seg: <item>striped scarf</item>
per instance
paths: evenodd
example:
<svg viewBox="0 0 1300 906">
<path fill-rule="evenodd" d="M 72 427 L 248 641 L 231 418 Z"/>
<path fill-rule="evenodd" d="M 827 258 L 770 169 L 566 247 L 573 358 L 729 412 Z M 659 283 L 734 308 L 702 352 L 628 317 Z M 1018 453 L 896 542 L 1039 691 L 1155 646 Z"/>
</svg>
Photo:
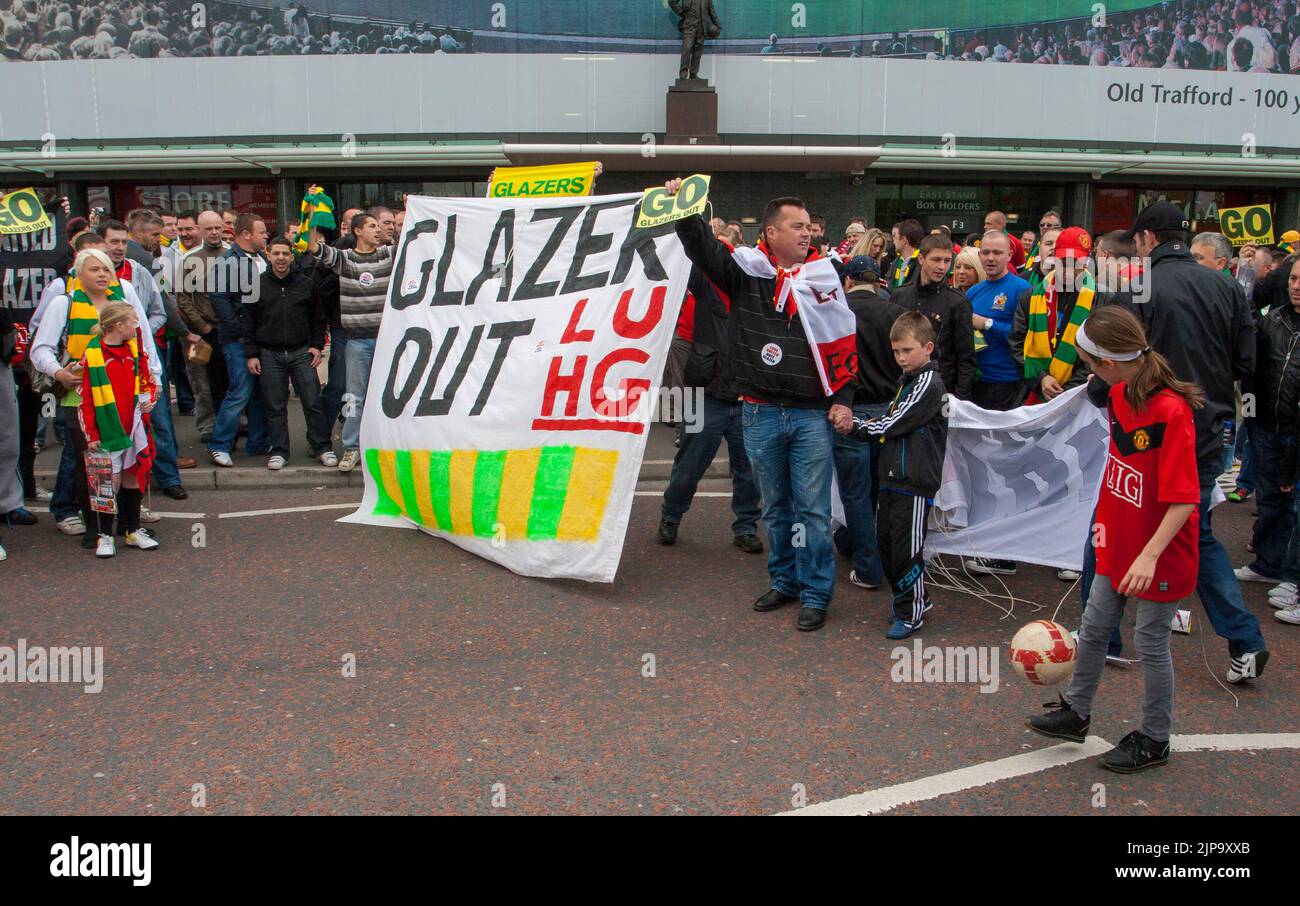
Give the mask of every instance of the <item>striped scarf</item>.
<svg viewBox="0 0 1300 906">
<path fill-rule="evenodd" d="M 301 217 L 295 241 L 295 251 L 301 254 L 308 250 L 310 230 L 315 227 L 335 228 L 334 203 L 319 185 L 310 185 L 301 204 Z"/>
<path fill-rule="evenodd" d="M 914 250 L 909 258 L 905 260 L 899 255 L 891 271 L 890 284 L 891 288 L 898 288 L 906 282 L 919 258 L 919 250 Z"/>
<path fill-rule="evenodd" d="M 1047 277 L 1031 296 L 1028 319 L 1028 332 L 1024 343 L 1025 378 L 1035 380 L 1047 372 L 1063 386 L 1071 377 L 1078 355 L 1074 340 L 1078 328 L 1088 315 L 1095 296 L 1094 284 L 1091 274 L 1083 273 L 1076 301 L 1067 324 L 1057 340 L 1050 328 L 1048 308 L 1049 297 L 1055 303 L 1055 272 Z"/>
<path fill-rule="evenodd" d="M 70 275 L 67 279 L 66 294 L 69 298 L 67 327 L 66 350 L 70 361 L 79 361 L 93 336 L 93 330 L 99 319 L 99 311 L 85 292 L 78 278 Z M 120 282 L 115 278 L 107 292 L 108 302 L 117 302 L 124 300 L 124 293 Z"/>
<path fill-rule="evenodd" d="M 110 453 L 128 449 L 132 443 L 130 430 L 122 425 L 113 390 L 107 371 L 100 336 L 92 338 L 86 347 L 84 355 L 92 390 L 95 421 L 102 448 Z M 128 342 L 132 356 L 135 373 L 135 393 L 137 398 L 141 390 L 139 361 L 140 349 L 139 332 L 137 328 L 137 335 Z"/>
</svg>

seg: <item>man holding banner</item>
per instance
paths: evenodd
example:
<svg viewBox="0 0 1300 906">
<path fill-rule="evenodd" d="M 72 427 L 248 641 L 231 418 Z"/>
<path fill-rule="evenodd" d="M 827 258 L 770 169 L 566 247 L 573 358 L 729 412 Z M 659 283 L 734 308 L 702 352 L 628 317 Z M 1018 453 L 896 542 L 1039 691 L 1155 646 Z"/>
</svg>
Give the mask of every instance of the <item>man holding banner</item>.
<svg viewBox="0 0 1300 906">
<path fill-rule="evenodd" d="M 810 632 L 824 625 L 835 581 L 834 549 L 830 529 L 830 493 L 834 430 L 845 434 L 852 428 L 852 401 L 857 370 L 856 319 L 847 305 L 838 273 L 830 261 L 810 252 L 811 219 L 801 199 L 783 196 L 768 203 L 761 220 L 759 247 L 730 250 L 715 238 L 702 215 L 676 220 L 676 233 L 692 263 L 731 298 L 734 323 L 732 356 L 735 382 L 743 396 L 743 440 L 758 483 L 768 537 L 771 588 L 752 605 L 757 612 L 772 611 L 800 599 L 797 629 Z M 683 181 L 674 179 L 665 184 L 666 193 L 675 195 Z"/>
</svg>

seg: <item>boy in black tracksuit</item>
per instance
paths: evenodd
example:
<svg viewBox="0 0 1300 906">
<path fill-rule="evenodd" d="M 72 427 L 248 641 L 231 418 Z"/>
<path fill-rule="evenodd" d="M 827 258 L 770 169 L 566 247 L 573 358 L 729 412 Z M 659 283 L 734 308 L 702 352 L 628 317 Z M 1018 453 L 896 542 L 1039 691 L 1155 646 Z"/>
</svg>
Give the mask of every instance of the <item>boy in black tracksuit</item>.
<svg viewBox="0 0 1300 906">
<path fill-rule="evenodd" d="M 944 406 L 945 388 L 936 363 L 931 361 L 935 334 L 927 316 L 910 311 L 896 320 L 889 335 L 896 359 L 903 370 L 900 387 L 884 417 L 868 421 L 854 420 L 855 430 L 860 439 L 877 438 L 882 445 L 878 479 L 881 487 L 877 516 L 877 538 L 886 577 L 893 593 L 894 623 L 886 634 L 889 639 L 904 639 L 923 626 L 924 613 L 932 607 L 924 577 L 924 538 L 929 510 L 940 485 L 946 445 L 947 417 Z"/>
</svg>

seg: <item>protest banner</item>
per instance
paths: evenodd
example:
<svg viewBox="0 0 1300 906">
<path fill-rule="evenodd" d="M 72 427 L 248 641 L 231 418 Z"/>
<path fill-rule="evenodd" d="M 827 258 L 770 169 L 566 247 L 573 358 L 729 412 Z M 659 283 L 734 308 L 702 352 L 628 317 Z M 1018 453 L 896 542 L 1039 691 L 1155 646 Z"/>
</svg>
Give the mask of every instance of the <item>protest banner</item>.
<svg viewBox="0 0 1300 906">
<path fill-rule="evenodd" d="M 1107 457 L 1109 430 L 1106 412 L 1088 401 L 1085 387 L 1077 387 L 1042 405 L 1027 406 L 1004 412 L 981 409 L 970 402 L 948 397 L 949 428 L 942 484 L 935 500 L 926 546 L 927 554 L 944 553 L 1005 559 L 1075 570 L 1082 568 L 1084 547 L 1091 535 L 1093 513 Z"/>
<path fill-rule="evenodd" d="M 467 199 L 410 197 L 360 426 L 366 491 L 360 508 L 343 522 L 420 528 L 523 575 L 610 582 L 617 569 L 657 388 L 685 289 L 690 266 L 670 224 L 646 230 L 634 226 L 641 194 L 580 199 Z"/>
</svg>

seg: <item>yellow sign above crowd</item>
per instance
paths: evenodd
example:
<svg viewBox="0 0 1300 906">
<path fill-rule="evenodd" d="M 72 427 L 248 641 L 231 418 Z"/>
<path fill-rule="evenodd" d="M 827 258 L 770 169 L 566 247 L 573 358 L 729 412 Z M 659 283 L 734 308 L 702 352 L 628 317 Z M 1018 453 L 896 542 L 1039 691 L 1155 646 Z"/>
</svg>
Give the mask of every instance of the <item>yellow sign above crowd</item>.
<svg viewBox="0 0 1300 906">
<path fill-rule="evenodd" d="M 702 213 L 708 204 L 708 195 L 711 177 L 703 174 L 695 174 L 684 179 L 676 195 L 669 195 L 662 186 L 647 188 L 642 197 L 636 227 L 640 229 L 653 227 Z"/>
<path fill-rule="evenodd" d="M 599 164 L 595 160 L 581 163 L 523 167 L 498 167 L 493 172 L 488 191 L 488 198 L 586 196 L 592 193 Z"/>
<path fill-rule="evenodd" d="M 6 235 L 38 232 L 50 228 L 51 221 L 33 187 L 8 192 L 0 201 L 0 234 Z"/>
<path fill-rule="evenodd" d="M 1272 245 L 1274 241 L 1273 234 L 1273 220 L 1271 205 L 1263 204 L 1221 209 L 1219 213 L 1219 221 L 1221 230 L 1234 246 L 1241 246 L 1248 242 L 1263 245 Z"/>
</svg>

